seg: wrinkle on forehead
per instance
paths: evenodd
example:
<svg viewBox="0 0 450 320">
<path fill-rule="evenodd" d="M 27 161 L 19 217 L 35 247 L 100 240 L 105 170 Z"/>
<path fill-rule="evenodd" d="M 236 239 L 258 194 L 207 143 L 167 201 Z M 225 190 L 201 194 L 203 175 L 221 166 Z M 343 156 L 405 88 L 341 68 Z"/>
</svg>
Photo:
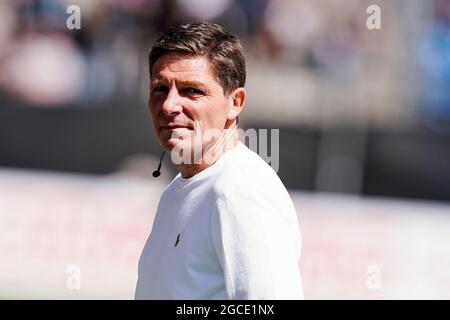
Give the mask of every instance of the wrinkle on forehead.
<svg viewBox="0 0 450 320">
<path fill-rule="evenodd" d="M 176 53 L 171 53 L 162 56 L 157 60 L 153 66 L 153 73 L 154 77 L 159 77 L 162 75 L 169 75 L 172 73 L 177 74 L 181 73 L 194 74 L 205 74 L 205 70 L 209 76 L 214 77 L 210 64 L 206 57 L 200 56 L 189 55 Z"/>
</svg>

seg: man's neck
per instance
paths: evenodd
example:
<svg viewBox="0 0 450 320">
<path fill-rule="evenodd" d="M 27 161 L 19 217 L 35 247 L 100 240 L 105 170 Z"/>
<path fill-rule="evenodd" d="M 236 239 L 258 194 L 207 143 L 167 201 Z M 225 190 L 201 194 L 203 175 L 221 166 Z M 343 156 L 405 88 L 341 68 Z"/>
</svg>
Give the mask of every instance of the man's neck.
<svg viewBox="0 0 450 320">
<path fill-rule="evenodd" d="M 219 137 L 212 143 L 203 148 L 201 162 L 197 164 L 181 164 L 176 166 L 182 177 L 186 179 L 190 178 L 214 164 L 225 152 L 235 147 L 238 142 L 238 137 L 237 126 L 233 126 L 232 128 L 224 129 Z"/>
</svg>

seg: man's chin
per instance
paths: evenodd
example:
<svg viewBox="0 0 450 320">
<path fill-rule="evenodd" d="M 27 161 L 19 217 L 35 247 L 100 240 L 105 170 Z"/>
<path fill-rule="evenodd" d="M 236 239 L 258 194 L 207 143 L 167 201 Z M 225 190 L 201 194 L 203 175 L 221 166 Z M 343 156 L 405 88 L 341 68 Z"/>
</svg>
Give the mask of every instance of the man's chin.
<svg viewBox="0 0 450 320">
<path fill-rule="evenodd" d="M 175 138 L 170 138 L 162 141 L 163 148 L 167 151 L 172 151 L 175 147 L 180 148 L 186 148 L 186 141 L 181 140 L 183 139 Z"/>
<path fill-rule="evenodd" d="M 162 141 L 163 149 L 167 152 L 171 153 L 174 152 L 174 156 L 177 157 L 186 157 L 185 152 L 186 154 L 186 152 L 192 156 L 188 158 L 192 159 L 190 160 L 192 161 L 196 161 L 191 158 L 194 154 L 198 154 L 199 151 L 200 153 L 200 159 L 202 156 L 202 145 L 197 146 L 193 145 L 194 144 L 189 141 L 179 139 L 171 138 L 166 140 Z"/>
</svg>

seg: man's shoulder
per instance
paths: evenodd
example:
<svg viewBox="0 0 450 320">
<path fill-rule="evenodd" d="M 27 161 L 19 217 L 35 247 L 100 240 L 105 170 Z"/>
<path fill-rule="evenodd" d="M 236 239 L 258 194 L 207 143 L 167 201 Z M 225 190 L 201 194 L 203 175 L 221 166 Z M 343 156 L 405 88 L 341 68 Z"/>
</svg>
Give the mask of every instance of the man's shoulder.
<svg viewBox="0 0 450 320">
<path fill-rule="evenodd" d="M 218 210 L 214 210 L 220 217 L 234 221 L 247 221 L 247 219 L 261 219 L 275 224 L 282 222 L 282 225 L 297 225 L 297 218 L 295 207 L 287 190 L 279 178 L 276 172 L 261 158 L 250 149 L 246 156 L 249 161 L 242 163 L 238 161 L 229 166 L 222 171 L 213 184 L 212 190 L 213 201 L 214 207 Z"/>
<path fill-rule="evenodd" d="M 239 152 L 235 153 L 233 159 L 223 168 L 213 184 L 213 190 L 217 195 L 226 197 L 235 195 L 239 193 L 248 197 L 258 197 L 264 195 L 271 197 L 277 197 L 288 192 L 282 182 L 273 168 L 267 163 L 256 153 L 245 146 L 241 144 Z"/>
</svg>

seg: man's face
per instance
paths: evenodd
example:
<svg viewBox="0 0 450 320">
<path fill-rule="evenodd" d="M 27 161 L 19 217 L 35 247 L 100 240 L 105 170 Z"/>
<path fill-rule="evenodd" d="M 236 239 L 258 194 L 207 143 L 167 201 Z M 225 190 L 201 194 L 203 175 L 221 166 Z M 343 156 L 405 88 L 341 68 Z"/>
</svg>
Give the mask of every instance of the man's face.
<svg viewBox="0 0 450 320">
<path fill-rule="evenodd" d="M 227 122 L 227 112 L 233 101 L 224 95 L 224 91 L 216 79 L 210 64 L 206 57 L 193 56 L 176 53 L 170 53 L 160 57 L 153 65 L 148 106 L 151 114 L 155 131 L 163 148 L 170 151 L 178 143 L 193 143 L 195 135 L 203 134 L 206 130 L 213 129 L 223 130 Z M 202 124 L 200 128 L 197 124 L 194 131 L 195 122 Z M 205 143 L 202 138 L 203 149 Z"/>
</svg>

